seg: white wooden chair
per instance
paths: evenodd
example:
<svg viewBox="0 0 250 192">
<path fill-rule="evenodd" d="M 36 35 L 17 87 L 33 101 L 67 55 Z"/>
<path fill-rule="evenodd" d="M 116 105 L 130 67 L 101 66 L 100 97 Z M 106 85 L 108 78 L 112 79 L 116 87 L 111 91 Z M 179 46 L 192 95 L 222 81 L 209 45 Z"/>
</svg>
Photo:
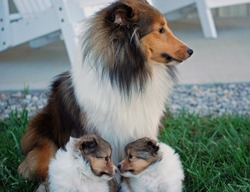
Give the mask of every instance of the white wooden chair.
<svg viewBox="0 0 250 192">
<path fill-rule="evenodd" d="M 195 4 L 196 5 L 200 20 L 204 36 L 207 38 L 217 38 L 217 33 L 212 14 L 211 9 L 216 8 L 227 6 L 235 5 L 239 4 L 250 3 L 250 0 L 150 0 L 153 6 L 154 6 L 159 9 L 162 13 L 166 13 L 178 10 L 189 5 Z"/>
<path fill-rule="evenodd" d="M 74 62 L 75 55 L 76 51 L 75 36 L 76 35 L 75 28 L 76 24 L 81 21 L 93 14 L 101 8 L 114 0 L 51 0 L 51 1 L 56 12 L 62 34 L 65 44 L 71 63 L 72 65 Z"/>
<path fill-rule="evenodd" d="M 74 30 L 75 26 L 78 22 L 91 15 L 96 11 L 114 0 L 13 0 L 14 3 L 19 13 L 11 14 L 9 10 L 9 0 L 0 0 L 0 52 L 8 48 L 16 46 L 26 42 L 28 42 L 32 48 L 42 46 L 58 38 L 62 34 L 71 64 L 73 64 L 76 50 L 75 40 L 75 32 Z"/>
<path fill-rule="evenodd" d="M 14 3 L 17 9 L 18 13 L 11 14 L 9 7 L 9 0 L 1 0 L 0 3 L 0 52 L 10 47 L 16 46 L 21 44 L 25 42 L 30 42 L 30 47 L 38 47 L 48 43 L 52 41 L 60 35 L 60 27 L 54 10 L 50 1 L 51 0 L 13 0 Z"/>
</svg>

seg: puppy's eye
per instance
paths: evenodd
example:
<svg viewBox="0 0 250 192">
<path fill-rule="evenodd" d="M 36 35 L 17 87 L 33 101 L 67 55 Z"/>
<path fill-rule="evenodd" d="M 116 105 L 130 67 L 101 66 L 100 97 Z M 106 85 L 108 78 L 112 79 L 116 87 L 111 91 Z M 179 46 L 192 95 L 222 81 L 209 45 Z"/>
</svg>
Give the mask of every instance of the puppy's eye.
<svg viewBox="0 0 250 192">
<path fill-rule="evenodd" d="M 162 34 L 163 33 L 165 33 L 165 29 L 164 28 L 160 28 L 159 27 L 158 32 Z"/>
<path fill-rule="evenodd" d="M 133 157 L 134 156 L 130 154 L 129 157 L 129 159 L 132 159 Z"/>
<path fill-rule="evenodd" d="M 105 157 L 105 161 L 108 162 L 109 161 L 109 157 Z"/>
</svg>

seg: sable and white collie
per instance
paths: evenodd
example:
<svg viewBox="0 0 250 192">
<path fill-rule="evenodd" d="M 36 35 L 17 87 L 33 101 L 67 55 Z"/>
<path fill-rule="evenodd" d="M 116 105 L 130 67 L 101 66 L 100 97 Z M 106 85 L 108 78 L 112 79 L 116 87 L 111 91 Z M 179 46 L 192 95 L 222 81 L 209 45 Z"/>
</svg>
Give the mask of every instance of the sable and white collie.
<svg viewBox="0 0 250 192">
<path fill-rule="evenodd" d="M 156 141 L 146 137 L 137 140 L 128 144 L 125 149 L 126 156 L 124 160 L 118 165 L 119 170 L 124 177 L 121 183 L 121 192 L 182 192 L 182 183 L 184 179 L 184 175 L 181 162 L 178 154 L 169 146 L 163 143 L 156 142 Z"/>
<path fill-rule="evenodd" d="M 97 13 L 84 25 L 79 42 L 79 52 L 71 71 L 59 75 L 53 83 L 47 106 L 31 120 L 21 142 L 22 150 L 26 157 L 19 167 L 19 174 L 30 179 L 33 175 L 44 180 L 47 176 L 49 162 L 58 148 L 65 146 L 70 137 L 77 137 L 89 133 L 97 134 L 109 142 L 113 148 L 113 160 L 115 164 L 121 161 L 124 157 L 124 148 L 127 143 L 146 136 L 156 138 L 160 124 L 165 112 L 165 106 L 176 80 L 175 69 L 175 64 L 181 63 L 192 55 L 193 51 L 182 42 L 176 38 L 168 27 L 167 22 L 163 15 L 145 0 L 121 0 L 111 4 Z"/>
<path fill-rule="evenodd" d="M 100 137 L 96 135 L 88 135 L 88 134 L 78 138 L 72 138 L 71 136 L 69 141 L 66 145 L 65 149 L 62 148 L 58 150 L 55 156 L 51 161 L 49 165 L 49 178 L 49 188 L 50 192 L 93 192 L 101 191 L 103 192 L 116 191 L 118 190 L 111 189 L 109 185 L 109 181 L 116 175 L 117 169 L 114 165 L 111 159 L 111 155 L 112 149 L 109 143 Z"/>
</svg>

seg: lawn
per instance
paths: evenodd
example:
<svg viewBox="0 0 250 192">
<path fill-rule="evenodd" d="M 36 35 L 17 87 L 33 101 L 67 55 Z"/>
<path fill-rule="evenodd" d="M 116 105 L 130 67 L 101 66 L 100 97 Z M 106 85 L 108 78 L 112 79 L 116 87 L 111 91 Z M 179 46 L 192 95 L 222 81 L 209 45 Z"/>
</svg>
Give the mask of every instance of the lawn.
<svg viewBox="0 0 250 192">
<path fill-rule="evenodd" d="M 242 115 L 231 116 L 227 115 L 218 117 L 203 117 L 185 112 L 178 114 L 177 116 L 170 113 L 164 123 L 164 127 L 159 136 L 160 140 L 175 148 L 180 155 L 184 166 L 185 174 L 184 191 L 192 192 L 196 192 L 208 191 L 212 192 L 233 191 L 250 192 L 250 157 L 249 153 L 250 149 L 250 117 Z M 17 168 L 23 157 L 21 152 L 19 143 L 28 120 L 27 113 L 25 110 L 21 113 L 12 112 L 10 118 L 0 122 L 0 191 L 24 191 L 31 192 L 38 186 L 36 181 L 31 182 L 19 177 L 17 173 Z"/>
</svg>

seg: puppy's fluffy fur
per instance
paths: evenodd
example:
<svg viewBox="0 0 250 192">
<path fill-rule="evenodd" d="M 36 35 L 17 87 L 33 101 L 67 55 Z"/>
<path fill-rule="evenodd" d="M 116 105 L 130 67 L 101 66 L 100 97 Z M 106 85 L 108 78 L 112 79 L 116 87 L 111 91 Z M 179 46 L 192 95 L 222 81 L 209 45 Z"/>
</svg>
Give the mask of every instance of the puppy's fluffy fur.
<svg viewBox="0 0 250 192">
<path fill-rule="evenodd" d="M 118 166 L 122 175 L 124 176 L 123 181 L 121 184 L 121 192 L 182 192 L 182 183 L 184 179 L 184 175 L 181 162 L 178 154 L 169 146 L 163 143 L 158 143 L 154 140 L 147 138 L 143 138 L 131 143 L 126 146 L 126 157 Z"/>
<path fill-rule="evenodd" d="M 185 44 L 175 37 L 169 28 L 166 20 L 162 14 L 144 0 L 119 0 L 98 12 L 83 26 L 84 30 L 79 31 L 78 51 L 76 59 L 71 71 L 59 75 L 53 83 L 47 106 L 31 120 L 21 142 L 22 150 L 26 157 L 19 167 L 19 173 L 25 177 L 30 179 L 33 175 L 44 180 L 47 176 L 48 164 L 58 148 L 64 146 L 71 137 L 79 137 L 84 134 L 93 133 L 97 134 L 109 141 L 113 148 L 113 159 L 116 164 L 124 158 L 123 149 L 127 143 L 146 136 L 157 138 L 158 130 L 165 112 L 165 106 L 176 80 L 174 64 L 178 64 L 191 56 L 192 52 Z"/>
<path fill-rule="evenodd" d="M 116 168 L 112 162 L 111 157 L 111 148 L 108 142 L 99 137 L 95 135 L 86 135 L 78 139 L 72 137 L 64 149 L 59 149 L 49 165 L 49 187 L 51 192 L 95 192 L 99 191 L 106 192 L 112 191 L 108 183 L 112 179 L 116 173 Z"/>
</svg>

